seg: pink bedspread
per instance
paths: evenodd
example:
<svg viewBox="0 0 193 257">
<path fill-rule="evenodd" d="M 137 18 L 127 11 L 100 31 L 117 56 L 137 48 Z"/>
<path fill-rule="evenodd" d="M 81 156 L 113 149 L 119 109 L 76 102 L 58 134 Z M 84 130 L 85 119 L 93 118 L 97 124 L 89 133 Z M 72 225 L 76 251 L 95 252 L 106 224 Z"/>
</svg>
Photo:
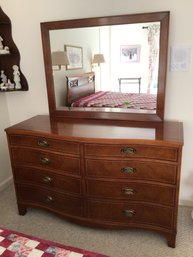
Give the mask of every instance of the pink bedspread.
<svg viewBox="0 0 193 257">
<path fill-rule="evenodd" d="M 156 104 L 157 98 L 156 94 L 136 93 L 126 93 L 105 91 L 100 91 L 98 92 L 90 95 L 80 99 L 72 103 L 71 107 L 98 107 L 119 108 L 140 109 L 151 110 L 155 110 L 156 108 Z"/>
</svg>

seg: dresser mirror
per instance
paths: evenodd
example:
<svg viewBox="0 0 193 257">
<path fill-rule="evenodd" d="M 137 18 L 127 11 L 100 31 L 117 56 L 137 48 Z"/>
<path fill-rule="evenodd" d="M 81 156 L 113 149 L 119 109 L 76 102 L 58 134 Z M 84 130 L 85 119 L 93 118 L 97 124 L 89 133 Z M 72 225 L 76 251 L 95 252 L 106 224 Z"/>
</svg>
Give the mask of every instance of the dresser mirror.
<svg viewBox="0 0 193 257">
<path fill-rule="evenodd" d="M 153 13 L 131 14 L 117 16 L 101 17 L 67 20 L 44 22 L 41 23 L 41 29 L 44 59 L 47 88 L 50 117 L 55 118 L 63 117 L 70 118 L 142 121 L 148 122 L 155 121 L 159 122 L 164 120 L 164 111 L 168 44 L 169 12 L 155 12 Z M 119 102 L 112 100 L 112 95 L 116 95 L 117 99 L 121 99 Z M 107 103 L 103 104 L 103 98 L 107 97 Z M 102 104 L 99 100 L 98 96 L 102 96 Z M 91 101 L 87 99 L 92 95 Z M 83 103 L 78 101 L 83 98 Z"/>
</svg>

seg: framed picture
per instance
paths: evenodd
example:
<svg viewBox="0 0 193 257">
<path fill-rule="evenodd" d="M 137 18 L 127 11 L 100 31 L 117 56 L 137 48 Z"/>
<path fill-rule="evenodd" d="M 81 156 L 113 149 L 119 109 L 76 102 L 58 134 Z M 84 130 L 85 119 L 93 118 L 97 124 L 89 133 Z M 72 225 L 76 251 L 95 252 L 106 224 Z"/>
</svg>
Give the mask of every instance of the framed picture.
<svg viewBox="0 0 193 257">
<path fill-rule="evenodd" d="M 140 45 L 122 45 L 120 48 L 120 60 L 122 63 L 129 62 L 139 62 L 140 58 Z"/>
<path fill-rule="evenodd" d="M 69 45 L 65 45 L 65 47 L 64 48 L 67 54 L 69 62 L 69 65 L 66 66 L 67 70 L 75 69 L 79 69 L 83 68 L 83 51 L 82 47 Z"/>
</svg>

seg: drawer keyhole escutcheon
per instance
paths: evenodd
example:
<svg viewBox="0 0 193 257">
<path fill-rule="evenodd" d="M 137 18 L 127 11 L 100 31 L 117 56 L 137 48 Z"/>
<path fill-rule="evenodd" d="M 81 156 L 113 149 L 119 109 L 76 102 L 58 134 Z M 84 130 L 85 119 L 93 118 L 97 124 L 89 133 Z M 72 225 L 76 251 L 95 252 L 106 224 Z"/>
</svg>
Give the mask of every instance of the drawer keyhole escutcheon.
<svg viewBox="0 0 193 257">
<path fill-rule="evenodd" d="M 125 147 L 121 149 L 121 153 L 128 155 L 133 155 L 136 151 L 136 149 L 129 147 Z"/>
<path fill-rule="evenodd" d="M 132 174 L 136 172 L 136 169 L 132 167 L 123 167 L 125 168 L 121 168 L 121 172 L 125 174 Z"/>
<path fill-rule="evenodd" d="M 51 177 L 47 176 L 46 175 L 43 179 L 42 178 L 43 182 L 47 183 L 51 183 L 53 179 Z"/>
<path fill-rule="evenodd" d="M 49 146 L 48 141 L 44 138 L 42 138 L 38 140 L 38 146 L 44 147 L 48 147 Z"/>
<path fill-rule="evenodd" d="M 40 157 L 40 159 L 41 163 L 46 164 L 50 163 L 50 159 L 47 157 Z"/>
<path fill-rule="evenodd" d="M 54 202 L 54 198 L 52 196 L 48 196 L 45 198 L 45 202 L 50 203 Z"/>
<path fill-rule="evenodd" d="M 122 187 L 122 192 L 127 195 L 134 195 L 136 191 L 134 189 L 127 187 L 123 188 Z"/>
<path fill-rule="evenodd" d="M 131 209 L 125 209 L 127 210 L 123 210 L 123 212 L 124 216 L 128 217 L 132 217 L 135 216 L 136 212 L 135 210 Z"/>
</svg>

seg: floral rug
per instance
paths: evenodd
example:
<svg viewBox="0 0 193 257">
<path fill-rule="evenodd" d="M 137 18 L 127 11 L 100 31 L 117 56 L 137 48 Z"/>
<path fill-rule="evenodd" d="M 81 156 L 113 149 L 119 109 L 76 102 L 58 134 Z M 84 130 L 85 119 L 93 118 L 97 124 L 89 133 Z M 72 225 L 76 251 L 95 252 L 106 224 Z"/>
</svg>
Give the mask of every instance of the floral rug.
<svg viewBox="0 0 193 257">
<path fill-rule="evenodd" d="M 75 248 L 74 247 L 66 246 L 53 242 L 35 237 L 26 235 L 22 233 L 11 230 L 3 229 L 5 228 L 0 228 L 0 256 L 3 257 L 108 257 L 101 254 L 88 251 Z"/>
</svg>

